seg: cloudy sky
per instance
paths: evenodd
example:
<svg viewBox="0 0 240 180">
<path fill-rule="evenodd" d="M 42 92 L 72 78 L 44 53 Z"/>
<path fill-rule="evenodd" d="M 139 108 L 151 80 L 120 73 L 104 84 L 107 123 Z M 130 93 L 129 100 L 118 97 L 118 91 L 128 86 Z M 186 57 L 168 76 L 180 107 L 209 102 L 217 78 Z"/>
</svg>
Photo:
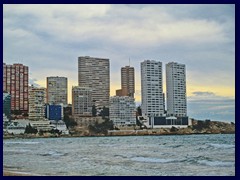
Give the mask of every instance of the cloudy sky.
<svg viewBox="0 0 240 180">
<path fill-rule="evenodd" d="M 156 5 L 75 5 L 23 5 L 3 4 L 3 61 L 8 64 L 19 63 L 29 66 L 30 76 L 30 83 L 41 86 L 46 88 L 46 76 L 63 76 L 68 78 L 69 103 L 71 103 L 71 87 L 77 85 L 77 57 L 86 56 L 110 58 L 111 95 L 115 95 L 115 90 L 120 88 L 120 68 L 129 64 L 135 68 L 136 84 L 136 100 L 139 105 L 141 101 L 140 62 L 147 59 L 161 61 L 163 65 L 163 86 L 165 92 L 165 64 L 172 61 L 186 64 L 187 76 L 188 116 L 196 118 L 229 121 L 235 121 L 235 5 L 228 4 L 218 5 L 166 5 L 160 4 Z"/>
</svg>

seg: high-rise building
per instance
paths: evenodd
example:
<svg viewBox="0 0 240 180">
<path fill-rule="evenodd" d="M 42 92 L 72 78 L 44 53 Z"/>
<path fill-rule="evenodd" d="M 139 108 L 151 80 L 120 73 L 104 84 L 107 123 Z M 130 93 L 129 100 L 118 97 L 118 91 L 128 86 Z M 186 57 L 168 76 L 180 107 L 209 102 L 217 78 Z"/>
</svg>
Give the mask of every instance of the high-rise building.
<svg viewBox="0 0 240 180">
<path fill-rule="evenodd" d="M 110 85 L 109 63 L 109 59 L 97 58 L 86 56 L 82 57 L 78 57 L 78 85 L 81 87 L 87 87 L 92 89 L 92 99 L 94 103 L 97 108 L 109 107 L 109 103 Z"/>
<path fill-rule="evenodd" d="M 46 88 L 39 88 L 31 86 L 30 88 L 29 86 L 29 119 L 32 120 L 38 121 L 46 119 L 45 118 L 45 113 L 46 95 Z"/>
<path fill-rule="evenodd" d="M 92 90 L 90 88 L 86 87 L 84 87 L 76 86 L 72 88 L 72 115 L 75 116 L 92 116 Z"/>
<path fill-rule="evenodd" d="M 61 77 L 55 76 L 57 77 L 47 77 L 47 103 L 52 104 L 64 104 L 62 105 L 67 106 L 68 102 L 67 96 L 68 97 L 67 79 L 66 77 Z"/>
<path fill-rule="evenodd" d="M 11 119 L 11 95 L 8 93 L 3 93 L 3 114 L 5 114 L 8 119 Z"/>
<path fill-rule="evenodd" d="M 29 72 L 28 66 L 21 64 L 5 65 L 7 64 L 3 63 L 3 91 L 11 94 L 11 109 L 12 111 L 16 110 L 21 112 L 23 113 L 27 113 L 28 111 L 28 86 Z"/>
<path fill-rule="evenodd" d="M 183 117 L 187 116 L 187 112 L 186 93 L 186 69 L 184 64 L 180 64 L 175 62 L 171 62 L 167 64 L 166 65 L 166 73 L 167 101 L 167 114 L 170 116 Z"/>
<path fill-rule="evenodd" d="M 126 66 L 121 68 L 121 88 L 124 93 L 124 89 L 126 89 L 126 96 L 134 97 L 135 89 L 135 82 L 134 67 Z"/>
<path fill-rule="evenodd" d="M 116 96 L 128 96 L 128 90 L 125 88 L 121 89 L 116 90 Z"/>
<path fill-rule="evenodd" d="M 122 125 L 135 125 L 136 123 L 136 116 L 135 103 L 134 98 L 126 96 L 112 96 L 114 97 L 110 97 L 110 106 L 109 110 L 110 120 L 112 120 L 115 126 Z"/>
<path fill-rule="evenodd" d="M 142 107 L 142 114 L 148 116 L 163 116 L 164 112 L 163 90 L 162 85 L 162 62 L 160 62 L 152 60 L 146 60 L 143 62 L 141 62 L 141 87 Z"/>
</svg>

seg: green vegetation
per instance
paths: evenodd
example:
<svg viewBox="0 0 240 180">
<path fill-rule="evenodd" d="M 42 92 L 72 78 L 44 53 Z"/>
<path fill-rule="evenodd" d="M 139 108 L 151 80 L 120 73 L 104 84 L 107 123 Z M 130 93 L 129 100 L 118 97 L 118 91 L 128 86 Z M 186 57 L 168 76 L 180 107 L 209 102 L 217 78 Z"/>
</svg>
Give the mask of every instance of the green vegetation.
<svg viewBox="0 0 240 180">
<path fill-rule="evenodd" d="M 92 107 L 92 116 L 95 117 L 96 117 L 97 112 L 96 107 L 94 104 Z"/>
<path fill-rule="evenodd" d="M 105 105 L 100 113 L 100 116 L 104 117 L 103 118 L 103 119 L 107 116 L 108 118 L 109 114 L 109 108 L 106 108 Z"/>
<path fill-rule="evenodd" d="M 194 125 L 193 124 L 192 129 L 201 130 L 207 128 L 209 128 L 210 122 L 210 120 L 203 121 L 199 120 L 198 120 L 196 125 Z"/>
<path fill-rule="evenodd" d="M 137 112 L 138 116 L 142 116 L 142 110 L 140 106 L 137 107 Z"/>
<path fill-rule="evenodd" d="M 25 131 L 24 133 L 27 134 L 35 134 L 39 131 L 37 129 L 32 127 L 30 123 L 26 126 Z"/>
<path fill-rule="evenodd" d="M 77 123 L 74 119 L 70 118 L 71 117 L 67 114 L 64 114 L 64 119 L 63 120 L 65 123 L 67 127 L 67 128 L 76 126 L 77 124 Z"/>
<path fill-rule="evenodd" d="M 56 134 L 61 135 L 62 133 L 63 132 L 57 129 L 50 129 L 52 130 L 48 131 L 39 130 L 39 135 L 41 136 L 45 133 L 50 133 L 55 135 Z"/>
<path fill-rule="evenodd" d="M 107 119 L 108 120 L 106 120 L 102 123 L 101 124 L 95 123 L 95 125 L 90 125 L 88 126 L 89 130 L 90 131 L 94 133 L 101 133 L 107 135 L 108 131 L 109 130 L 113 130 L 113 122 Z"/>
</svg>

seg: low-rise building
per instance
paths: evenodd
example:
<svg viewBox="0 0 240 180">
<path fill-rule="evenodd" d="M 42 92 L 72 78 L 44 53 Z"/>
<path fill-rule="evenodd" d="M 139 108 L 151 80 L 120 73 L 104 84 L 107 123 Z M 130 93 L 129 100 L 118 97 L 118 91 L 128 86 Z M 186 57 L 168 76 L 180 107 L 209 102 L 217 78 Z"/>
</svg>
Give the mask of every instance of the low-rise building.
<svg viewBox="0 0 240 180">
<path fill-rule="evenodd" d="M 3 93 L 3 112 L 9 120 L 10 118 L 11 120 L 11 95 L 8 93 Z"/>
<path fill-rule="evenodd" d="M 50 120 L 50 126 L 54 129 L 56 129 L 60 131 L 61 132 L 63 133 L 61 134 L 69 134 L 69 132 L 64 121 L 60 120 L 59 121 L 57 120 Z"/>
<path fill-rule="evenodd" d="M 95 125 L 96 123 L 100 124 L 104 122 L 105 120 L 100 116 L 93 117 L 85 116 L 87 117 L 79 116 L 73 116 L 74 120 L 76 121 L 79 126 L 89 127 L 87 126 L 91 125 Z"/>
<path fill-rule="evenodd" d="M 168 117 L 164 116 L 160 116 L 150 117 L 151 116 L 143 118 L 144 120 L 142 121 L 144 126 L 146 126 L 148 128 L 171 128 L 172 126 L 180 128 L 185 128 L 189 125 L 191 124 L 191 120 L 187 117 L 178 117 L 172 116 Z"/>
</svg>

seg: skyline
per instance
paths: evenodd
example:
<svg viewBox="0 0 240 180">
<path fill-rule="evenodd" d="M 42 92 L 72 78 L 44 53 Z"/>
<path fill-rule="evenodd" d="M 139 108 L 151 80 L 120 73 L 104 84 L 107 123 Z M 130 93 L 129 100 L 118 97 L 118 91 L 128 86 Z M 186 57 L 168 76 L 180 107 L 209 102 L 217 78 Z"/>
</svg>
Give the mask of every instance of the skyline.
<svg viewBox="0 0 240 180">
<path fill-rule="evenodd" d="M 121 88 L 121 68 L 129 64 L 135 68 L 135 95 L 137 104 L 140 103 L 141 96 L 140 92 L 141 86 L 140 81 L 140 63 L 147 59 L 163 62 L 163 92 L 166 93 L 166 76 L 165 65 L 169 62 L 178 62 L 186 65 L 187 98 L 188 115 L 197 118 L 211 118 L 209 119 L 235 121 L 235 9 L 235 5 L 127 5 L 10 5 L 3 5 L 3 60 L 6 64 L 21 63 L 29 67 L 30 84 L 46 87 L 46 77 L 55 76 L 68 77 L 68 102 L 71 103 L 71 89 L 78 84 L 77 62 L 78 56 L 89 56 L 110 59 L 110 96 L 114 95 L 116 90 Z"/>
</svg>

